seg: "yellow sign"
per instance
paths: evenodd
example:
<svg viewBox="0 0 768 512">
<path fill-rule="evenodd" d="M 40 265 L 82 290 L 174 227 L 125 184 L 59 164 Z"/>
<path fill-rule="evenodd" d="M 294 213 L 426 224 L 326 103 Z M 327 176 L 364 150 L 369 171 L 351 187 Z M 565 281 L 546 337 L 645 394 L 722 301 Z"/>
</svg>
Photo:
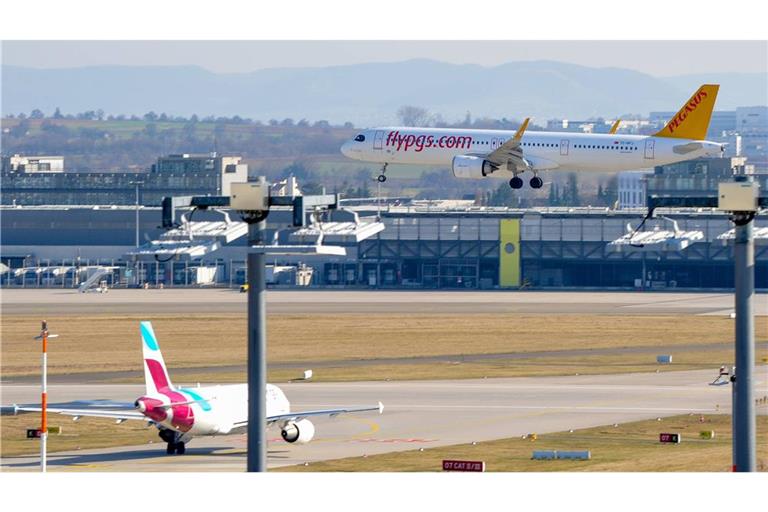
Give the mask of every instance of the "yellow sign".
<svg viewBox="0 0 768 512">
<path fill-rule="evenodd" d="M 501 287 L 519 287 L 521 283 L 520 244 L 520 219 L 502 219 L 500 222 L 500 234 L 499 283 Z"/>
<path fill-rule="evenodd" d="M 703 439 L 714 439 L 715 437 L 715 432 L 713 431 L 700 431 L 700 438 Z"/>
</svg>

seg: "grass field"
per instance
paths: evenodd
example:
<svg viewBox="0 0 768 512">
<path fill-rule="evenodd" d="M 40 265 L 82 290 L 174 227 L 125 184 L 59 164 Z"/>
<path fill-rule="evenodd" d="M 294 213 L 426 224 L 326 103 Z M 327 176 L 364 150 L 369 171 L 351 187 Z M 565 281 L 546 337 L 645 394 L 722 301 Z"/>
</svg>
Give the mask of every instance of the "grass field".
<svg viewBox="0 0 768 512">
<path fill-rule="evenodd" d="M 733 360 L 733 351 L 714 350 L 674 352 L 674 364 L 661 365 L 657 363 L 653 354 L 635 354 L 607 356 L 564 357 L 513 359 L 498 359 L 476 362 L 464 362 L 458 361 L 403 364 L 376 364 L 318 367 L 307 362 L 306 369 L 313 369 L 314 373 L 312 380 L 316 382 L 351 382 L 375 380 L 430 380 L 517 377 L 537 377 L 581 374 L 586 375 L 616 373 L 661 372 L 706 369 L 711 369 L 714 377 L 718 366 Z M 197 371 L 187 371 L 173 380 L 180 384 L 191 385 L 198 382 L 209 383 L 241 383 L 247 380 L 246 369 L 235 371 L 229 369 L 201 368 Z M 286 382 L 300 377 L 301 369 L 273 369 L 268 371 L 268 381 L 275 383 Z M 108 380 L 112 383 L 129 384 L 143 384 L 143 376 L 138 369 L 132 377 L 118 377 Z M 760 358 L 768 357 L 768 349 L 757 352 Z"/>
<path fill-rule="evenodd" d="M 57 415 L 49 415 L 49 425 L 62 427 L 62 434 L 50 434 L 48 440 L 48 452 L 145 444 L 150 442 L 159 443 L 158 450 L 162 450 L 164 445 L 159 438 L 155 427 L 148 427 L 146 423 L 135 421 L 128 421 L 117 425 L 114 420 L 99 418 L 83 418 L 75 422 L 69 417 Z M 40 428 L 40 416 L 37 412 L 14 416 L 0 416 L 0 457 L 39 453 L 39 439 L 26 439 L 26 428 Z"/>
<path fill-rule="evenodd" d="M 269 315 L 268 354 L 271 363 L 288 362 L 353 361 L 359 359 L 400 358 L 450 354 L 460 361 L 460 355 L 623 347 L 650 347 L 664 345 L 681 345 L 680 351 L 673 352 L 674 364 L 661 369 L 685 369 L 718 366 L 731 360 L 729 351 L 693 351 L 682 346 L 689 343 L 727 342 L 733 339 L 733 323 L 729 318 L 709 316 L 516 315 L 513 322 L 504 314 L 466 315 Z M 356 380 L 362 378 L 414 379 L 650 371 L 658 368 L 654 354 L 624 354 L 620 355 L 483 361 L 471 363 L 389 364 L 317 369 L 317 378 L 324 380 Z M 49 373 L 55 374 L 141 370 L 138 324 L 145 316 L 124 316 L 94 315 L 89 317 L 48 317 L 50 329 L 61 336 L 49 343 Z M 169 368 L 200 368 L 200 373 L 186 378 L 206 381 L 205 374 L 219 374 L 219 381 L 243 380 L 240 375 L 225 376 L 216 371 L 215 367 L 244 364 L 246 356 L 246 324 L 243 314 L 209 316 L 158 315 L 151 318 Z M 30 316 L 4 315 L 2 325 L 1 369 L 4 376 L 34 375 L 39 372 L 39 346 L 30 339 L 37 334 L 40 319 Z M 759 342 L 768 340 L 768 322 L 758 317 L 756 338 Z M 295 377 L 296 370 L 279 370 L 271 374 L 277 381 Z M 764 351 L 759 351 L 757 361 L 768 356 Z"/>
<path fill-rule="evenodd" d="M 445 447 L 325 461 L 305 466 L 292 466 L 273 470 L 289 472 L 352 471 L 372 472 L 413 471 L 424 472 L 441 471 L 441 460 L 448 459 L 486 461 L 486 471 L 503 472 L 542 472 L 565 471 L 617 472 L 676 471 L 694 472 L 711 471 L 731 471 L 731 417 L 727 415 L 707 415 L 702 423 L 698 414 L 664 418 L 660 421 L 652 420 L 564 432 L 538 435 L 536 440 L 517 438 Z M 592 459 L 583 461 L 555 460 L 531 460 L 533 450 L 590 450 Z M 758 438 L 757 458 L 759 471 L 768 471 L 768 416 L 758 416 Z M 662 432 L 681 433 L 681 444 L 660 444 L 657 436 Z M 699 432 L 715 431 L 715 439 L 700 439 Z"/>
</svg>

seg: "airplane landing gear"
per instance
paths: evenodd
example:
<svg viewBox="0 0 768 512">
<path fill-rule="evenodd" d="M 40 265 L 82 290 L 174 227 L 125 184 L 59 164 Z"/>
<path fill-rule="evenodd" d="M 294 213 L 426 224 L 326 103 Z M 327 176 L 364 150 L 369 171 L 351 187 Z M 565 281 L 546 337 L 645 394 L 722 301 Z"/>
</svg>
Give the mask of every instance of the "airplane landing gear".
<svg viewBox="0 0 768 512">
<path fill-rule="evenodd" d="M 185 452 L 185 443 L 181 442 L 167 442 L 166 454 L 171 455 L 175 453 L 182 456 Z"/>
<path fill-rule="evenodd" d="M 170 455 L 177 454 L 181 455 L 185 453 L 185 443 L 177 440 L 181 437 L 178 433 L 168 429 L 162 429 L 157 433 L 161 439 L 167 443 L 166 450 L 166 454 Z"/>
<path fill-rule="evenodd" d="M 386 170 L 388 165 L 388 163 L 384 163 L 384 164 L 381 170 L 381 174 L 377 177 L 378 182 L 383 183 L 388 179 L 385 175 Z"/>
<path fill-rule="evenodd" d="M 543 185 L 543 181 L 540 177 L 536 176 L 534 176 L 529 182 L 531 187 L 535 189 L 541 188 Z"/>
<path fill-rule="evenodd" d="M 515 176 L 509 182 L 510 187 L 513 189 L 519 189 L 523 187 L 523 181 L 521 177 Z"/>
</svg>

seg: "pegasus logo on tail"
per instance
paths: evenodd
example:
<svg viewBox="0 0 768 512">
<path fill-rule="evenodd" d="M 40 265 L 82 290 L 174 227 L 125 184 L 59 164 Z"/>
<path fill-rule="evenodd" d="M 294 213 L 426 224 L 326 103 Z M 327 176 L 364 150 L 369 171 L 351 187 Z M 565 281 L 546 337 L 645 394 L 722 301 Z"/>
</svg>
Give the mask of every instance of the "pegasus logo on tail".
<svg viewBox="0 0 768 512">
<path fill-rule="evenodd" d="M 668 122 L 662 130 L 655 134 L 656 137 L 663 137 L 699 140 L 705 139 L 718 91 L 719 85 L 706 84 L 701 86 L 681 109 Z"/>
</svg>

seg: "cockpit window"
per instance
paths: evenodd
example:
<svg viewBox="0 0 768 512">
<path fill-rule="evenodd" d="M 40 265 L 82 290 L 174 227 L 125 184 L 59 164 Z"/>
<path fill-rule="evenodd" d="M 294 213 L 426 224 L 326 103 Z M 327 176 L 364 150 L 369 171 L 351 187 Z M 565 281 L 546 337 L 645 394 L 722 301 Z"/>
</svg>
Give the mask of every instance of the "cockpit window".
<svg viewBox="0 0 768 512">
<path fill-rule="evenodd" d="M 353 139 L 358 142 L 362 142 L 365 141 L 365 137 L 363 134 L 359 134 Z"/>
</svg>

